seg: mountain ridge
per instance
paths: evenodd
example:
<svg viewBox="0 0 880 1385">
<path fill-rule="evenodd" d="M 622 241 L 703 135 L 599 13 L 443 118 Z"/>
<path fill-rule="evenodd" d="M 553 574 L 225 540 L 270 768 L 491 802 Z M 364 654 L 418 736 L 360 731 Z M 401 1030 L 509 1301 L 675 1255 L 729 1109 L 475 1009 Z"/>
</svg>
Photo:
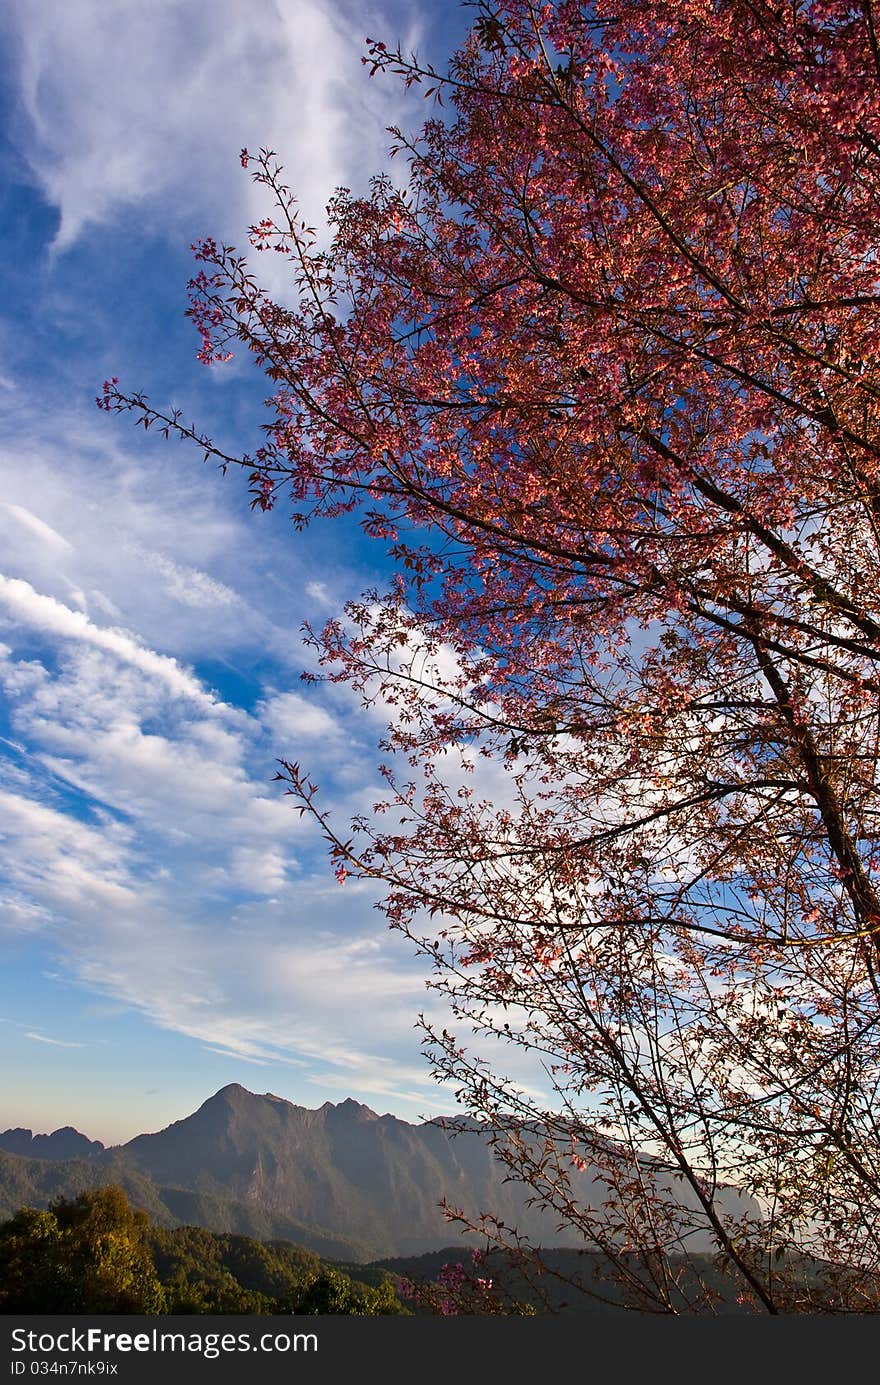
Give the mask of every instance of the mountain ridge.
<svg viewBox="0 0 880 1385">
<path fill-rule="evenodd" d="M 422 1253 L 447 1246 L 456 1233 L 439 1206 L 444 1197 L 471 1217 L 490 1212 L 539 1245 L 578 1248 L 584 1244 L 572 1227 L 560 1229 L 557 1213 L 528 1204 L 533 1190 L 515 1181 L 490 1146 L 487 1127 L 465 1120 L 454 1135 L 438 1117 L 415 1126 L 389 1113 L 381 1115 L 352 1098 L 307 1109 L 271 1093 L 257 1094 L 233 1082 L 208 1097 L 193 1113 L 160 1129 L 107 1148 L 68 1127 L 43 1138 L 18 1129 L 0 1133 L 0 1213 L 10 1214 L 30 1198 L 38 1205 L 108 1182 L 118 1183 L 163 1226 L 188 1222 L 211 1229 L 295 1240 L 321 1254 L 359 1261 Z M 594 1173 L 572 1171 L 572 1191 L 582 1202 L 597 1205 L 605 1189 Z M 664 1175 L 663 1195 L 699 1214 L 686 1192 Z M 756 1206 L 732 1189 L 726 1195 L 732 1207 L 757 1211 Z M 52 1158 L 49 1152 L 70 1147 L 84 1151 L 83 1158 Z M 704 1231 L 696 1231 L 690 1242 L 696 1250 L 709 1241 Z"/>
<path fill-rule="evenodd" d="M 104 1152 L 105 1146 L 99 1141 L 93 1141 L 71 1126 L 63 1126 L 48 1134 L 34 1134 L 29 1128 L 21 1127 L 12 1128 L 0 1133 L 0 1150 L 33 1158 L 52 1160 L 76 1158 L 87 1158 Z"/>
</svg>

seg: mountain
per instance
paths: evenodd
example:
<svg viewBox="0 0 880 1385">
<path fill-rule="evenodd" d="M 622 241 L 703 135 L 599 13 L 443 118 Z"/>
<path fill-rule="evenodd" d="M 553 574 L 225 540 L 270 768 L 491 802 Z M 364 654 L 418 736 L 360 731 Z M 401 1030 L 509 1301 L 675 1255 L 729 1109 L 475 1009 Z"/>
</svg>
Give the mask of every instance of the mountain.
<svg viewBox="0 0 880 1385">
<path fill-rule="evenodd" d="M 448 1243 L 450 1230 L 437 1204 L 444 1194 L 473 1213 L 491 1206 L 506 1218 L 522 1212 L 522 1197 L 502 1181 L 504 1172 L 483 1138 L 475 1134 L 454 1139 L 436 1123 L 413 1126 L 390 1115 L 381 1115 L 350 1099 L 336 1106 L 329 1102 L 312 1111 L 270 1095 L 258 1096 L 235 1084 L 221 1090 L 192 1115 L 156 1134 L 139 1136 L 123 1148 L 128 1163 L 161 1185 L 189 1187 L 200 1193 L 224 1197 L 354 1237 L 380 1255 L 399 1247 L 403 1255 Z"/>
<path fill-rule="evenodd" d="M 185 1189 L 161 1187 L 126 1164 L 124 1157 L 108 1150 L 108 1158 L 101 1161 L 53 1161 L 10 1155 L 0 1151 L 0 1221 L 10 1218 L 23 1206 L 45 1207 L 58 1198 L 71 1199 L 88 1190 L 112 1184 L 122 1187 L 134 1206 L 146 1211 L 156 1226 L 169 1229 L 181 1225 L 201 1227 L 219 1233 L 250 1236 L 261 1241 L 281 1240 L 294 1243 L 328 1259 L 361 1262 L 370 1259 L 373 1249 L 351 1236 L 323 1233 L 320 1228 L 308 1226 L 291 1217 L 272 1213 L 256 1205 L 245 1205 L 217 1196 L 209 1196 Z"/>
<path fill-rule="evenodd" d="M 84 1159 L 103 1152 L 104 1146 L 100 1141 L 92 1141 L 72 1127 L 67 1126 L 58 1129 L 48 1135 L 43 1134 L 33 1135 L 31 1130 L 26 1128 L 8 1129 L 0 1134 L 0 1150 L 26 1157 L 53 1160 Z"/>
<path fill-rule="evenodd" d="M 323 1255 L 355 1261 L 419 1254 L 448 1245 L 452 1229 L 437 1205 L 443 1196 L 472 1216 L 489 1211 L 540 1244 L 573 1247 L 583 1244 L 571 1228 L 559 1231 L 556 1216 L 528 1205 L 529 1189 L 511 1179 L 476 1124 L 455 1136 L 435 1120 L 416 1126 L 349 1100 L 311 1110 L 268 1093 L 259 1096 L 234 1083 L 220 1090 L 191 1115 L 156 1133 L 139 1135 L 124 1146 L 93 1152 L 86 1159 L 52 1161 L 47 1155 L 0 1154 L 0 1214 L 8 1215 L 26 1200 L 44 1206 L 52 1197 L 115 1181 L 162 1226 L 188 1222 L 214 1230 L 294 1240 Z M 582 1201 L 595 1203 L 603 1194 L 603 1185 L 587 1173 L 573 1175 L 572 1188 Z M 694 1205 L 670 1180 L 664 1192 L 673 1201 Z M 757 1207 L 730 1190 L 726 1202 L 757 1213 Z M 709 1248 L 708 1236 L 699 1231 L 690 1239 L 693 1250 Z M 26 1185 L 34 1189 L 28 1198 L 20 1196 Z"/>
</svg>

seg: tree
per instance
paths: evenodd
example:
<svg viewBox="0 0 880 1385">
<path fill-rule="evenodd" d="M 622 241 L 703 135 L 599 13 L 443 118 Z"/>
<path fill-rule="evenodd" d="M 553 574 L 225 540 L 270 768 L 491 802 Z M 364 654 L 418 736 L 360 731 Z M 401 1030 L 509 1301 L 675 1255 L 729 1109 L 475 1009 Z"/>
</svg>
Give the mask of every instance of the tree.
<svg viewBox="0 0 880 1385">
<path fill-rule="evenodd" d="M 303 1315 L 353 1315 L 360 1316 L 399 1315 L 405 1311 L 397 1297 L 390 1279 L 385 1279 L 379 1286 L 371 1286 L 354 1281 L 346 1274 L 331 1267 L 325 1267 L 321 1272 L 308 1280 L 290 1298 L 292 1312 Z"/>
<path fill-rule="evenodd" d="M 302 222 L 271 152 L 241 158 L 275 200 L 274 214 L 250 230 L 254 248 L 288 256 L 300 299 L 294 308 L 273 303 L 234 249 L 201 241 L 191 309 L 208 363 L 242 342 L 273 384 L 261 446 L 236 459 L 191 425 L 108 382 L 99 403 L 190 438 L 221 463 L 247 466 L 257 506 L 289 490 L 298 523 L 354 511 L 397 564 L 391 591 L 368 594 L 312 637 L 328 676 L 389 707 L 382 799 L 348 831 L 329 819 L 305 770 L 285 763 L 287 786 L 324 826 L 338 871 L 385 880 L 390 923 L 419 941 L 460 1021 L 547 1062 L 556 1096 L 538 1104 L 501 1072 L 446 1032 L 427 1032 L 437 1074 L 455 1081 L 464 1107 L 491 1122 L 500 1155 L 658 1311 L 673 1311 L 669 1255 L 687 1253 L 699 1224 L 759 1311 L 878 1308 L 878 823 L 880 507 L 878 207 L 880 203 L 880 53 L 872 0 L 615 1 L 479 4 L 471 36 L 443 73 L 374 41 L 367 60 L 444 103 L 417 136 L 394 131 L 395 148 L 410 160 L 407 187 L 377 177 L 365 198 L 341 190 L 329 207 L 332 246 L 322 251 Z M 605 1179 L 598 1206 L 577 1197 L 571 1174 L 587 1163 Z M 682 1214 L 661 1190 L 673 1178 L 698 1211 Z M 732 1211 L 721 1194 L 730 1181 L 759 1200 Z"/>
<path fill-rule="evenodd" d="M 163 1311 L 164 1297 L 147 1240 L 148 1220 L 145 1213 L 131 1209 L 124 1191 L 113 1184 L 83 1193 L 73 1199 L 57 1199 L 46 1212 L 25 1207 L 0 1227 L 0 1311 L 34 1313 L 130 1313 L 151 1314 Z"/>
</svg>

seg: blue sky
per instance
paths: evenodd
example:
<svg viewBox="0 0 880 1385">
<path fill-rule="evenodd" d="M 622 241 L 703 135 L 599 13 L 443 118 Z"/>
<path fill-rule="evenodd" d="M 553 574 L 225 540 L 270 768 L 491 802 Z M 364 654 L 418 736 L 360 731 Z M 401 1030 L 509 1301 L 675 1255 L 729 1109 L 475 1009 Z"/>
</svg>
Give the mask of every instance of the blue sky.
<svg viewBox="0 0 880 1385">
<path fill-rule="evenodd" d="M 230 1080 L 311 1106 L 351 1096 L 411 1119 L 452 1106 L 431 1081 L 413 1021 L 433 1000 L 424 990 L 425 965 L 385 924 L 365 887 L 336 885 L 319 841 L 272 782 L 277 756 L 303 761 L 343 816 L 373 801 L 379 720 L 343 690 L 302 685 L 301 622 L 328 616 L 382 575 L 383 554 L 337 524 L 296 536 L 283 513 L 252 514 L 241 475 L 224 478 L 181 445 L 164 443 L 93 407 L 101 381 L 111 373 L 159 403 L 179 406 L 233 450 L 255 445 L 263 382 L 245 362 L 212 373 L 196 363 L 197 335 L 184 316 L 191 242 L 203 234 L 243 245 L 247 225 L 269 211 L 237 159 L 241 147 L 275 147 L 313 225 L 336 184 L 358 187 L 385 163 L 385 125 L 420 119 L 424 107 L 387 78 L 369 80 L 360 62 L 364 35 L 405 40 L 441 61 L 465 22 L 455 4 L 429 19 L 414 5 L 304 0 L 8 0 L 0 17 L 0 239 L 0 930 L 5 963 L 0 974 L 0 1124 L 47 1130 L 68 1122 L 109 1143 L 178 1119 Z"/>
</svg>

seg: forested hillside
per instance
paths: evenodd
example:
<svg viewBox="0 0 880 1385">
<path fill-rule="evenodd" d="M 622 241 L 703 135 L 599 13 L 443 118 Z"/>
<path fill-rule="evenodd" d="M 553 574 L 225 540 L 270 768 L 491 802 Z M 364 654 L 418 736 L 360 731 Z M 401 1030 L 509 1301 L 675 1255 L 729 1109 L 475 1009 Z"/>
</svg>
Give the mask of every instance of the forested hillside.
<svg viewBox="0 0 880 1385">
<path fill-rule="evenodd" d="M 287 1314 L 387 1315 L 406 1311 L 396 1296 L 390 1274 L 375 1276 L 373 1286 L 360 1283 L 308 1250 L 284 1241 L 263 1243 L 246 1236 L 213 1233 L 194 1227 L 161 1228 L 152 1224 L 144 1210 L 133 1210 L 123 1189 L 112 1185 L 54 1201 L 46 1211 L 25 1207 L 0 1226 L 0 1313 Z"/>
</svg>

